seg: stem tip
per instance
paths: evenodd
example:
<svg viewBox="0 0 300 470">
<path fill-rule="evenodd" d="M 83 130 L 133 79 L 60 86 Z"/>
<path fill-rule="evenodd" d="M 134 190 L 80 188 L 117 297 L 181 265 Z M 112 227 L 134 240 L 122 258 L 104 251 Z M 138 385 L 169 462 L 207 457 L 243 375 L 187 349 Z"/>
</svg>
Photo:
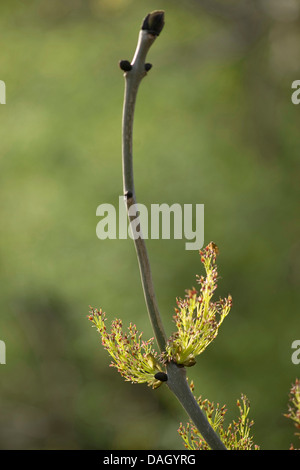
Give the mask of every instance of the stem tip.
<svg viewBox="0 0 300 470">
<path fill-rule="evenodd" d="M 165 23 L 164 20 L 164 11 L 160 10 L 156 10 L 148 14 L 145 18 L 142 25 L 142 30 L 145 30 L 150 34 L 157 36 L 159 35 L 163 28 Z"/>
</svg>

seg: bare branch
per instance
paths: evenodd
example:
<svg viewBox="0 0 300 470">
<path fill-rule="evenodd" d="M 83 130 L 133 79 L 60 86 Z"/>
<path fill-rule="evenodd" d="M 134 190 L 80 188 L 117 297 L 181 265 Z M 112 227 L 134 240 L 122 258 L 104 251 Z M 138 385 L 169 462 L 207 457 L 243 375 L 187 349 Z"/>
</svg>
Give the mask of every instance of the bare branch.
<svg viewBox="0 0 300 470">
<path fill-rule="evenodd" d="M 124 70 L 125 82 L 125 90 L 123 111 L 122 134 L 123 189 L 128 211 L 132 205 L 137 203 L 135 193 L 133 171 L 132 140 L 134 115 L 135 103 L 138 89 L 141 81 L 146 74 L 150 64 L 145 63 L 146 56 L 151 46 L 161 31 L 164 23 L 164 14 L 160 10 L 146 16 L 140 31 L 137 47 L 132 62 L 124 61 L 120 61 L 120 67 Z M 167 338 L 162 323 L 155 294 L 148 255 L 144 239 L 141 234 L 139 238 L 135 239 L 135 244 L 145 298 L 148 311 L 156 339 L 160 350 L 164 350 Z M 134 217 L 129 215 L 130 222 Z"/>
<path fill-rule="evenodd" d="M 124 71 L 125 81 L 125 91 L 123 111 L 122 134 L 123 178 L 123 188 L 128 212 L 131 206 L 136 203 L 133 172 L 132 140 L 135 102 L 140 82 L 150 69 L 152 65 L 145 62 L 148 51 L 164 26 L 164 11 L 156 11 L 147 15 L 143 22 L 139 35 L 137 47 L 132 62 L 125 60 L 120 61 L 120 67 Z M 184 367 L 180 367 L 172 361 L 167 364 L 167 377 L 163 376 L 164 381 L 175 395 L 192 420 L 207 443 L 214 450 L 227 450 L 224 445 L 209 423 L 206 416 L 200 408 L 190 389 L 187 381 Z M 145 298 L 148 311 L 156 339 L 161 352 L 165 349 L 167 339 L 162 322 L 155 295 L 147 249 L 141 232 L 139 237 L 135 239 L 135 244 Z M 130 221 L 134 218 L 128 213 Z"/>
</svg>

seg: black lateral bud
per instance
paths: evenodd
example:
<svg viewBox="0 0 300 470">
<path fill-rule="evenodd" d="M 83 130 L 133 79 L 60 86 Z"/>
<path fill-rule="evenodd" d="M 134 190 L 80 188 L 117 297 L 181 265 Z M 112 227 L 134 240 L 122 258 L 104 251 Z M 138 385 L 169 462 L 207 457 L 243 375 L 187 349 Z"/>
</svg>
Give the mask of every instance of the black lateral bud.
<svg viewBox="0 0 300 470">
<path fill-rule="evenodd" d="M 132 68 L 132 66 L 128 60 L 120 60 L 119 62 L 119 66 L 121 69 L 122 70 L 126 72 L 130 71 Z"/>
<path fill-rule="evenodd" d="M 162 372 L 158 372 L 154 375 L 155 379 L 156 379 L 162 382 L 166 382 L 168 379 L 168 377 L 166 373 Z"/>
<path fill-rule="evenodd" d="M 152 67 L 152 64 L 150 63 L 145 63 L 145 69 L 147 73 Z"/>
<path fill-rule="evenodd" d="M 124 194 L 125 198 L 126 199 L 131 199 L 133 197 L 133 193 L 130 191 L 126 191 L 125 196 Z"/>
<path fill-rule="evenodd" d="M 145 18 L 142 25 L 141 29 L 146 31 L 150 34 L 157 36 L 159 35 L 163 28 L 165 23 L 164 22 L 164 11 L 160 10 L 156 10 L 148 14 Z"/>
</svg>

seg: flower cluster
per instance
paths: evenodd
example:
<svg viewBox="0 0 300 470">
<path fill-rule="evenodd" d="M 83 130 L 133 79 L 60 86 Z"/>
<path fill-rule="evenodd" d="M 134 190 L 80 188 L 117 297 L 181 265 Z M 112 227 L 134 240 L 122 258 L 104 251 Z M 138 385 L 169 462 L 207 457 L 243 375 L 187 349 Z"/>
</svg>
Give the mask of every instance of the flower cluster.
<svg viewBox="0 0 300 470">
<path fill-rule="evenodd" d="M 153 388 L 157 388 L 161 385 L 165 375 L 157 358 L 157 354 L 152 347 L 154 337 L 146 341 L 142 341 L 142 333 L 138 333 L 136 326 L 131 323 L 128 328 L 128 332 L 123 332 L 121 319 L 115 319 L 112 323 L 110 332 L 108 334 L 105 323 L 107 318 L 104 311 L 91 308 L 88 318 L 97 328 L 102 338 L 102 345 L 109 353 L 113 359 L 111 366 L 116 367 L 124 379 L 133 383 L 146 383 Z M 162 379 L 158 380 L 155 375 Z"/>
<path fill-rule="evenodd" d="M 248 399 L 242 394 L 241 400 L 237 400 L 237 405 L 239 409 L 239 416 L 237 421 L 232 421 L 225 430 L 224 426 L 225 415 L 227 411 L 224 404 L 221 408 L 219 404 L 215 406 L 213 402 L 209 402 L 207 399 L 203 400 L 200 396 L 197 401 L 200 407 L 206 414 L 208 420 L 212 427 L 219 435 L 224 444 L 228 450 L 259 450 L 259 446 L 255 445 L 253 441 L 253 437 L 250 434 L 250 429 L 255 422 L 249 420 L 248 416 L 250 409 Z M 190 450 L 210 450 L 210 448 L 199 432 L 195 425 L 191 421 L 185 426 L 181 423 L 178 431 L 184 442 L 185 447 Z M 193 383 L 191 383 L 191 388 L 193 392 L 194 387 Z"/>
<path fill-rule="evenodd" d="M 216 262 L 218 251 L 217 246 L 211 242 L 204 250 L 199 252 L 206 271 L 206 277 L 197 277 L 200 288 L 199 293 L 195 288 L 188 290 L 184 300 L 178 299 L 174 319 L 178 330 L 170 336 L 164 352 L 159 356 L 153 348 L 154 337 L 147 341 L 142 341 L 142 334 L 138 333 L 135 325 L 130 324 L 127 333 L 123 331 L 122 321 L 116 318 L 112 323 L 110 332 L 105 328 L 106 316 L 103 311 L 92 308 L 88 317 L 97 328 L 102 338 L 102 344 L 109 353 L 113 359 L 111 366 L 116 367 L 125 380 L 134 383 L 146 383 L 153 388 L 159 387 L 163 382 L 167 380 L 167 376 L 163 368 L 168 361 L 173 361 L 180 365 L 191 366 L 195 364 L 195 357 L 205 350 L 217 335 L 219 327 L 231 308 L 232 300 L 230 296 L 226 299 L 221 299 L 216 302 L 212 302 L 212 296 L 217 286 L 216 282 L 218 276 Z"/>
<path fill-rule="evenodd" d="M 296 378 L 295 384 L 293 384 L 290 391 L 289 400 L 288 413 L 284 415 L 286 417 L 290 419 L 294 422 L 296 429 L 300 430 L 300 380 Z M 300 432 L 297 432 L 294 434 L 300 438 Z M 290 450 L 295 450 L 294 446 L 292 445 L 291 444 Z"/>
<path fill-rule="evenodd" d="M 216 302 L 212 302 L 213 293 L 217 287 L 218 271 L 217 273 L 216 258 L 218 251 L 217 247 L 212 241 L 204 250 L 200 251 L 200 256 L 206 272 L 206 277 L 202 276 L 198 276 L 198 282 L 200 285 L 200 291 L 194 288 L 187 291 L 184 299 L 177 299 L 177 307 L 175 311 L 174 319 L 177 329 L 168 340 L 164 357 L 165 360 L 172 360 L 179 364 L 186 366 L 191 366 L 195 364 L 195 357 L 203 352 L 216 336 L 219 328 L 224 319 L 228 314 L 232 305 L 232 299 L 230 295 L 225 299 L 221 299 Z"/>
</svg>

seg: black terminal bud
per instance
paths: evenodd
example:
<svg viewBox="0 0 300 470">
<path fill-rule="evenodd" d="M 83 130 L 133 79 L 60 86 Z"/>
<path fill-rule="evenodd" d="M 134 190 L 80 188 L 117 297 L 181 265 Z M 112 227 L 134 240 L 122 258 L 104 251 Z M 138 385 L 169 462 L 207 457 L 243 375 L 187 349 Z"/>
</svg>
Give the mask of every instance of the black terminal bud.
<svg viewBox="0 0 300 470">
<path fill-rule="evenodd" d="M 130 71 L 132 68 L 132 66 L 128 60 L 120 60 L 119 62 L 119 66 L 121 69 L 122 70 L 126 72 Z"/>
<path fill-rule="evenodd" d="M 159 10 L 155 10 L 147 15 L 144 20 L 141 29 L 146 31 L 150 34 L 157 36 L 159 35 L 163 28 L 165 23 L 164 22 L 164 11 Z"/>
<path fill-rule="evenodd" d="M 147 73 L 152 67 L 152 64 L 150 63 L 145 63 L 145 69 Z"/>
</svg>

